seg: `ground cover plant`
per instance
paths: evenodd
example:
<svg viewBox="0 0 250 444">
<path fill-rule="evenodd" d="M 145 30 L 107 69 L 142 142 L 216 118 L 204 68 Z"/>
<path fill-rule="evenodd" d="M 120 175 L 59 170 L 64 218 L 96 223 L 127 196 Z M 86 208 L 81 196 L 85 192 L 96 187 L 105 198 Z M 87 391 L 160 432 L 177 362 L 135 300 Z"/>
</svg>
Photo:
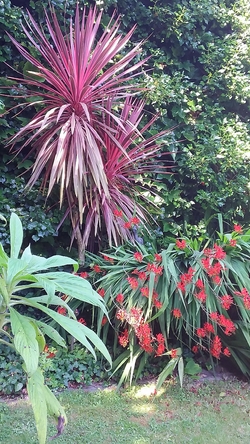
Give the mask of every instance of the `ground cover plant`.
<svg viewBox="0 0 250 444">
<path fill-rule="evenodd" d="M 164 442 L 175 444 L 204 444 L 208 443 L 225 444 L 225 437 L 230 436 L 230 440 L 237 444 L 248 444 L 249 440 L 250 426 L 249 414 L 250 404 L 249 385 L 238 381 L 227 381 L 203 384 L 191 381 L 182 389 L 172 382 L 167 384 L 155 397 L 155 384 L 140 386 L 119 393 L 108 390 L 100 391 L 93 393 L 87 393 L 80 390 L 63 392 L 59 394 L 60 401 L 68 412 L 69 423 L 62 436 L 58 437 L 58 442 L 65 444 L 92 444 L 96 443 L 123 444 L 160 444 Z M 31 412 L 28 401 L 23 399 L 12 400 L 0 402 L 1 427 L 0 434 L 0 442 L 23 444 L 37 443 Z M 49 436 L 53 436 L 54 430 L 49 424 Z"/>
<path fill-rule="evenodd" d="M 54 340 L 61 348 L 66 346 L 64 338 L 50 325 L 45 321 L 41 320 L 41 315 L 46 316 L 60 326 L 77 340 L 95 356 L 95 352 L 93 347 L 97 347 L 109 362 L 111 365 L 111 359 L 107 349 L 97 335 L 93 331 L 77 320 L 75 315 L 68 305 L 68 301 L 72 297 L 97 305 L 106 312 L 102 299 L 92 288 L 90 284 L 72 272 L 58 271 L 61 267 L 70 266 L 77 272 L 78 264 L 72 259 L 61 256 L 53 256 L 47 259 L 40 256 L 32 255 L 29 245 L 21 252 L 23 237 L 22 223 L 16 214 L 12 213 L 10 220 L 10 257 L 6 253 L 0 243 L 0 344 L 5 345 L 8 349 L 12 349 L 20 355 L 23 361 L 22 366 L 26 374 L 27 384 L 27 389 L 34 414 L 39 442 L 41 444 L 46 443 L 47 427 L 47 414 L 53 415 L 58 424 L 58 430 L 62 430 L 67 421 L 64 409 L 49 388 L 45 384 L 43 374 L 39 365 L 39 358 L 46 345 L 45 336 Z M 40 316 L 36 317 L 22 312 L 23 307 L 27 308 L 32 307 L 40 312 Z M 33 294 L 34 290 L 41 290 L 37 296 Z"/>
</svg>

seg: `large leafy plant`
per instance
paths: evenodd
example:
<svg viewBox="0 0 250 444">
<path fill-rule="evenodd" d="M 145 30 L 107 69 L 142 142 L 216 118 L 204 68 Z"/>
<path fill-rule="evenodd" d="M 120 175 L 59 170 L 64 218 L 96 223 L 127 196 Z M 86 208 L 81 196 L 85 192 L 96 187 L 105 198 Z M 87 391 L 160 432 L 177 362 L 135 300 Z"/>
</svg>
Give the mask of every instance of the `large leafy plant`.
<svg viewBox="0 0 250 444">
<path fill-rule="evenodd" d="M 87 281 L 76 275 L 69 272 L 50 270 L 73 265 L 76 272 L 78 265 L 74 260 L 61 256 L 53 256 L 47 259 L 40 256 L 32 255 L 29 245 L 20 253 L 23 237 L 22 223 L 16 214 L 12 213 L 10 220 L 10 241 L 11 251 L 8 257 L 0 243 L 0 343 L 12 348 L 22 356 L 23 366 L 27 376 L 27 389 L 34 413 L 40 444 L 45 443 L 47 431 L 47 414 L 53 415 L 58 423 L 58 432 L 61 433 L 67 420 L 64 410 L 54 395 L 44 383 L 44 378 L 39 366 L 39 356 L 45 346 L 45 335 L 57 342 L 60 346 L 65 347 L 65 341 L 55 329 L 46 322 L 23 314 L 23 307 L 30 307 L 41 312 L 60 326 L 75 338 L 95 356 L 94 346 L 98 348 L 111 364 L 111 358 L 105 346 L 98 336 L 91 330 L 77 321 L 73 311 L 69 308 L 68 301 L 73 297 L 97 306 L 106 313 L 102 298 L 95 292 Z M 34 291 L 42 289 L 41 295 L 30 296 Z"/>
<path fill-rule="evenodd" d="M 73 233 L 77 240 L 79 252 L 79 258 L 83 261 L 83 252 L 90 235 L 90 227 L 93 217 L 91 213 L 93 208 L 96 228 L 104 215 L 109 239 L 119 236 L 126 237 L 127 231 L 118 229 L 112 212 L 107 216 L 107 203 L 110 208 L 115 190 L 110 175 L 115 177 L 119 174 L 117 163 L 128 161 L 125 180 L 129 185 L 131 165 L 141 163 L 139 170 L 143 172 L 143 159 L 153 155 L 159 148 L 155 141 L 159 135 L 154 135 L 144 144 L 140 141 L 136 148 L 128 152 L 128 147 L 135 144 L 135 137 L 143 139 L 138 127 L 142 117 L 142 103 L 133 104 L 128 99 L 124 105 L 124 100 L 140 90 L 133 77 L 138 76 L 145 59 L 131 63 L 139 54 L 142 42 L 135 45 L 126 53 L 124 49 L 134 31 L 134 27 L 123 37 L 119 31 L 119 19 L 112 18 L 103 33 L 99 31 L 102 13 L 98 13 L 96 8 L 83 11 L 82 18 L 77 5 L 74 23 L 71 19 L 69 32 L 63 35 L 54 10 L 50 10 L 50 17 L 45 11 L 47 33 L 38 25 L 28 12 L 27 26 L 23 30 L 30 43 L 40 55 L 44 62 L 36 58 L 24 47 L 9 35 L 11 40 L 31 66 L 21 84 L 27 86 L 25 97 L 33 100 L 33 105 L 42 107 L 35 116 L 11 139 L 10 144 L 20 142 L 19 151 L 31 146 L 30 154 L 35 152 L 36 156 L 28 186 L 32 186 L 41 176 L 44 188 L 49 195 L 56 183 L 60 183 L 60 203 L 66 197 L 73 228 Z M 123 185 L 119 194 L 128 210 L 131 214 L 133 201 L 129 199 Z M 85 210 L 87 214 L 86 228 L 82 236 L 81 229 Z M 133 181 L 136 167 L 131 172 Z M 148 163 L 144 170 L 148 171 Z"/>
<path fill-rule="evenodd" d="M 168 247 L 159 254 L 147 245 L 138 244 L 136 248 L 131 244 L 108 251 L 101 257 L 90 255 L 93 270 L 89 277 L 106 301 L 110 316 L 116 331 L 116 339 L 114 343 L 114 370 L 123 368 L 122 380 L 139 374 L 149 355 L 161 356 L 166 354 L 172 357 L 159 379 L 159 385 L 180 361 L 180 347 L 189 353 L 200 355 L 212 365 L 220 359 L 231 359 L 232 363 L 245 375 L 249 377 L 250 347 L 249 327 L 250 323 L 250 306 L 249 251 L 250 231 L 243 232 L 241 226 L 235 224 L 233 233 L 223 233 L 222 218 L 218 218 L 221 229 L 217 234 L 216 242 L 208 238 L 170 240 Z M 110 336 L 108 323 L 103 323 L 103 316 L 100 312 L 97 323 L 104 342 Z M 120 355 L 118 343 L 126 350 Z M 140 360 L 140 364 L 135 373 L 136 363 Z"/>
</svg>

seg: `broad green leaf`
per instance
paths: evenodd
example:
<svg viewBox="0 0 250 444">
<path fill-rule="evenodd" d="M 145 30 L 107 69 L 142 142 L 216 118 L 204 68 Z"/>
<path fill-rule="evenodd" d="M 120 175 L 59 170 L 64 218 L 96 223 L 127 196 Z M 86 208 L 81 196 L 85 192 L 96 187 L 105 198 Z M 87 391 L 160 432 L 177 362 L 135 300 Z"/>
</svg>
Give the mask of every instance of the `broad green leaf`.
<svg viewBox="0 0 250 444">
<path fill-rule="evenodd" d="M 17 281 L 23 280 L 23 278 L 22 274 L 25 274 L 24 270 L 25 271 L 27 266 L 26 262 L 20 259 L 14 258 L 9 258 L 8 262 L 7 271 L 6 282 L 9 288 L 14 288 L 16 281 L 19 282 Z"/>
<path fill-rule="evenodd" d="M 75 319 L 75 315 L 73 311 L 69 306 L 64 300 L 57 296 L 53 296 L 52 298 L 48 295 L 44 294 L 46 295 L 38 296 L 39 297 L 28 298 L 28 301 L 42 303 L 42 304 L 60 306 L 65 307 L 67 310 L 69 315 Z"/>
<path fill-rule="evenodd" d="M 27 372 L 30 375 L 36 371 L 38 367 L 39 350 L 38 343 L 36 337 L 36 330 L 29 319 L 22 315 L 18 313 L 15 309 L 10 307 L 9 309 L 10 313 L 11 324 L 12 330 L 14 337 L 14 344 L 17 351 L 22 357 L 25 363 Z"/>
<path fill-rule="evenodd" d="M 46 396 L 44 388 L 44 379 L 41 371 L 42 370 L 38 369 L 28 378 L 27 389 L 29 397 L 32 407 L 35 419 L 39 442 L 39 444 L 45 444 L 47 435 L 47 405 Z"/>
<path fill-rule="evenodd" d="M 91 330 L 87 327 L 74 320 L 60 314 L 52 310 L 51 309 L 33 301 L 27 300 L 27 304 L 39 309 L 45 313 L 54 320 L 60 325 L 77 340 L 85 346 L 93 355 L 96 359 L 95 351 L 90 343 L 87 339 L 88 338 L 91 340 L 95 347 L 97 347 L 111 365 L 112 365 L 112 361 L 109 353 L 106 347 L 99 337 L 98 337 L 96 333 Z"/>
<path fill-rule="evenodd" d="M 49 325 L 41 321 L 36 320 L 36 323 L 40 329 L 43 333 L 43 334 L 47 336 L 57 343 L 60 346 L 64 348 L 66 348 L 66 343 L 65 341 L 58 332 L 58 331 Z"/>
<path fill-rule="evenodd" d="M 19 218 L 15 213 L 11 213 L 10 222 L 10 240 L 11 252 L 10 257 L 13 258 L 18 258 L 22 244 L 23 240 L 23 231 L 21 222 Z"/>
<path fill-rule="evenodd" d="M 49 279 L 54 282 L 56 290 L 57 291 L 62 293 L 73 297 L 82 301 L 98 306 L 107 314 L 103 300 L 97 292 L 93 290 L 90 283 L 84 279 L 79 276 L 64 272 L 56 272 L 52 273 L 48 272 L 49 273 L 37 274 L 35 276 L 36 278 Z M 34 283 L 34 287 L 36 286 Z"/>
</svg>

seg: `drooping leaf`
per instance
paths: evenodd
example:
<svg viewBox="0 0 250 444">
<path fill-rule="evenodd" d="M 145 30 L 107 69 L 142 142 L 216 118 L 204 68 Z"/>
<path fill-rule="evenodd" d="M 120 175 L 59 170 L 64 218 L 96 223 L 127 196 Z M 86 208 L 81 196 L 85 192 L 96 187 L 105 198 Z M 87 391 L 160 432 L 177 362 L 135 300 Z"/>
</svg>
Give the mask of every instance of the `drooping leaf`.
<svg viewBox="0 0 250 444">
<path fill-rule="evenodd" d="M 24 361 L 28 375 L 32 375 L 36 371 L 38 367 L 39 349 L 37 339 L 37 334 L 36 330 L 29 319 L 22 315 L 18 313 L 15 309 L 10 307 L 9 310 L 10 312 L 11 326 L 14 337 L 14 344 L 17 351 L 22 357 Z"/>
<path fill-rule="evenodd" d="M 27 388 L 28 393 L 29 397 L 32 407 L 35 419 L 39 442 L 39 444 L 45 444 L 47 435 L 47 407 L 46 394 L 44 388 L 44 379 L 40 369 L 37 369 L 32 375 L 28 377 Z"/>
</svg>

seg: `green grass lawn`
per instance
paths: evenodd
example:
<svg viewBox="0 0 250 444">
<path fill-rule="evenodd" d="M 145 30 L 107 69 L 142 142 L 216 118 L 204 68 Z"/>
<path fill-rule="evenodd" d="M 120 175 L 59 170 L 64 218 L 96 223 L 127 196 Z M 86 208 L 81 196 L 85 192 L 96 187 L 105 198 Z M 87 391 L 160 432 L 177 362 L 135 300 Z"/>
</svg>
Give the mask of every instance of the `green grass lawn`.
<svg viewBox="0 0 250 444">
<path fill-rule="evenodd" d="M 196 444 L 209 444 L 213 443 L 222 444 L 230 443 L 239 444 L 250 444 L 250 400 L 249 385 L 245 383 L 236 381 L 216 382 L 208 384 L 189 383 L 181 390 L 178 385 L 170 382 L 158 395 L 152 396 L 154 386 L 150 385 L 140 386 L 117 393 L 108 389 L 91 393 L 86 393 L 81 390 L 66 391 L 58 395 L 67 412 L 69 422 L 63 434 L 53 442 L 60 444 L 160 444 L 168 443 L 181 444 L 191 443 Z M 36 432 L 31 409 L 28 401 L 20 399 L 0 402 L 0 444 L 28 444 L 37 443 Z M 54 435 L 57 431 L 51 422 L 48 436 Z"/>
</svg>

